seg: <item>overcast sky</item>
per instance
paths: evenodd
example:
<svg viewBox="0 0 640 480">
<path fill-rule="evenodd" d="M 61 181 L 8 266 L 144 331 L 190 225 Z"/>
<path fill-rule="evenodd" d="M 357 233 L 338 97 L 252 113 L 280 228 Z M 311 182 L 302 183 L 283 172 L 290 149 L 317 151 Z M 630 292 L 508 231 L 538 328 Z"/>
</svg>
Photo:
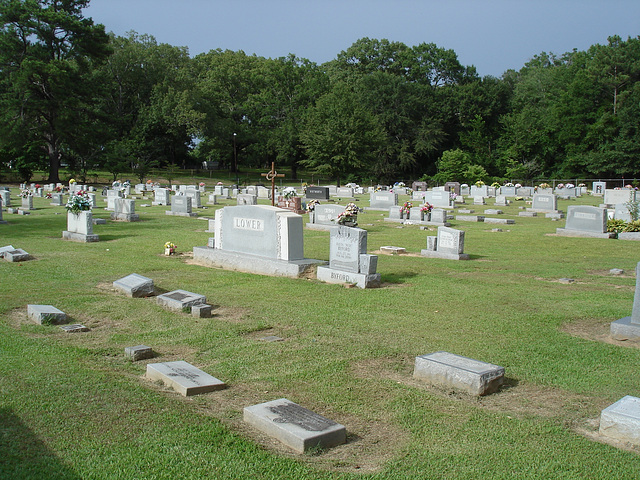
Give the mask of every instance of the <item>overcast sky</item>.
<svg viewBox="0 0 640 480">
<path fill-rule="evenodd" d="M 274 58 L 293 54 L 320 64 L 333 59 L 357 40 L 364 37 L 401 42 L 409 46 L 432 42 L 440 47 L 455 50 L 462 65 L 475 65 L 480 75 L 500 76 L 508 69 L 519 69 L 533 56 L 544 51 L 560 54 L 576 49 L 583 50 L 596 43 L 606 44 L 608 36 L 619 34 L 623 39 L 640 35 L 640 0 L 321 0 L 92 0 L 83 15 L 105 25 L 107 31 L 122 35 L 131 30 L 154 36 L 159 43 L 188 47 L 191 56 L 219 48 Z"/>
</svg>

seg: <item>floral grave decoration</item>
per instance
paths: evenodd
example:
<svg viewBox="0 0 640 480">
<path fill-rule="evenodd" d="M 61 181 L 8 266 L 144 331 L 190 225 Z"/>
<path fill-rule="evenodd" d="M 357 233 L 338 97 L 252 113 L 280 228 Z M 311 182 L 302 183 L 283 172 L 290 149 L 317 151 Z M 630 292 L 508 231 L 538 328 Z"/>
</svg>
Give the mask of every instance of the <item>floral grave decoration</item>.
<svg viewBox="0 0 640 480">
<path fill-rule="evenodd" d="M 71 184 L 69 185 L 77 183 L 75 179 L 72 178 L 68 180 L 70 181 L 67 183 Z"/>
<path fill-rule="evenodd" d="M 320 201 L 316 199 L 313 199 L 309 201 L 306 206 L 306 212 L 309 213 L 313 212 L 315 210 L 315 206 L 321 203 L 320 202 Z"/>
<path fill-rule="evenodd" d="M 50 199 L 52 198 L 52 194 L 49 192 L 48 191 L 45 195 L 45 198 Z"/>
<path fill-rule="evenodd" d="M 65 207 L 67 211 L 77 216 L 81 211 L 87 211 L 91 210 L 91 201 L 87 192 L 83 190 L 80 190 L 70 196 L 68 201 Z"/>
<path fill-rule="evenodd" d="M 495 188 L 500 188 L 501 185 L 497 182 L 493 182 L 491 186 Z"/>
<path fill-rule="evenodd" d="M 546 183 L 541 183 L 539 186 L 540 189 L 547 189 L 551 188 L 550 184 Z"/>
<path fill-rule="evenodd" d="M 400 210 L 400 213 L 403 214 L 409 213 L 411 208 L 413 207 L 413 205 L 412 203 L 407 201 L 407 202 L 404 203 Z"/>
<path fill-rule="evenodd" d="M 353 203 L 348 203 L 343 212 L 338 215 L 337 219 L 337 223 L 341 225 L 357 226 L 357 215 L 360 210 L 358 206 Z"/>
<path fill-rule="evenodd" d="M 54 189 L 55 192 L 57 193 L 61 193 L 63 191 L 63 187 L 59 186 L 56 186 Z"/>
<path fill-rule="evenodd" d="M 176 249 L 177 247 L 173 242 L 169 242 L 169 241 L 164 244 L 165 254 L 166 255 L 171 255 L 176 253 Z"/>
<path fill-rule="evenodd" d="M 508 182 L 504 184 L 504 187 L 514 187 L 514 184 L 510 182 Z"/>
<path fill-rule="evenodd" d="M 432 211 L 434 206 L 427 202 L 420 207 L 420 211 L 424 213 L 428 213 Z"/>
<path fill-rule="evenodd" d="M 23 189 L 20 193 L 20 197 L 23 198 L 27 198 L 33 195 L 31 191 L 27 189 Z"/>
<path fill-rule="evenodd" d="M 297 193 L 295 189 L 292 187 L 286 187 L 283 191 L 283 195 L 284 199 L 289 200 L 295 197 L 297 197 Z"/>
<path fill-rule="evenodd" d="M 476 182 L 475 181 L 475 186 L 477 187 L 481 187 L 485 185 L 486 184 L 482 181 L 480 180 Z"/>
<path fill-rule="evenodd" d="M 199 187 L 205 187 L 205 183 L 204 182 L 200 182 L 199 185 Z"/>
</svg>

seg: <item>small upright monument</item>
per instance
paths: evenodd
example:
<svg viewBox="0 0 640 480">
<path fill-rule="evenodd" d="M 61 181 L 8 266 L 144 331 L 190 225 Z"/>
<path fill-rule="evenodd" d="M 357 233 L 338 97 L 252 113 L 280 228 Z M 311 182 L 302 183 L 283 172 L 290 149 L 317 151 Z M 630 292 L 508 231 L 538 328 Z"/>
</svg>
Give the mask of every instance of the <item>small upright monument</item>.
<svg viewBox="0 0 640 480">
<path fill-rule="evenodd" d="M 610 332 L 614 338 L 627 339 L 640 337 L 640 261 L 636 267 L 636 286 L 632 311 L 632 316 L 624 317 L 611 323 Z"/>
</svg>

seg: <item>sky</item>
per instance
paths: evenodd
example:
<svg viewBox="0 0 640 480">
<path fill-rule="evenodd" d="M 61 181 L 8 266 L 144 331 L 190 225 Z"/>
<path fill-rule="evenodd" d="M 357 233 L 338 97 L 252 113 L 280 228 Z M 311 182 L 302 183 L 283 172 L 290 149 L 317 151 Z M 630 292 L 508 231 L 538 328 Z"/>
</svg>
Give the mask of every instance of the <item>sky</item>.
<svg viewBox="0 0 640 480">
<path fill-rule="evenodd" d="M 411 46 L 434 42 L 438 47 L 455 50 L 462 65 L 475 65 L 479 75 L 501 76 L 508 69 L 518 70 L 537 53 L 551 52 L 559 55 L 574 50 L 585 50 L 595 44 L 606 44 L 609 36 L 618 35 L 625 39 L 640 36 L 640 0 L 321 0 L 92 0 L 83 14 L 104 25 L 107 31 L 123 36 L 130 31 L 152 35 L 158 42 L 188 48 L 191 56 L 217 49 L 238 51 L 273 58 L 286 56 L 291 53 L 319 64 L 330 61 L 360 38 L 387 39 Z"/>
</svg>

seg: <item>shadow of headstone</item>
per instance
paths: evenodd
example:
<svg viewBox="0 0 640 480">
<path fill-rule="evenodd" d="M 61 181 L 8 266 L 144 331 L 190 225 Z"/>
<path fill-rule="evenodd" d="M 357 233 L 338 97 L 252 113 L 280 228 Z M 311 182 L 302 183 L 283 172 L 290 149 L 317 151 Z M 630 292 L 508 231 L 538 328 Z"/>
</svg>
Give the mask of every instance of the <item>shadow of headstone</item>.
<svg viewBox="0 0 640 480">
<path fill-rule="evenodd" d="M 33 479 L 80 480 L 80 476 L 69 467 L 63 464 L 59 458 L 47 448 L 43 441 L 38 438 L 10 408 L 0 408 L 0 468 L 0 478 L 19 480 Z"/>
</svg>

